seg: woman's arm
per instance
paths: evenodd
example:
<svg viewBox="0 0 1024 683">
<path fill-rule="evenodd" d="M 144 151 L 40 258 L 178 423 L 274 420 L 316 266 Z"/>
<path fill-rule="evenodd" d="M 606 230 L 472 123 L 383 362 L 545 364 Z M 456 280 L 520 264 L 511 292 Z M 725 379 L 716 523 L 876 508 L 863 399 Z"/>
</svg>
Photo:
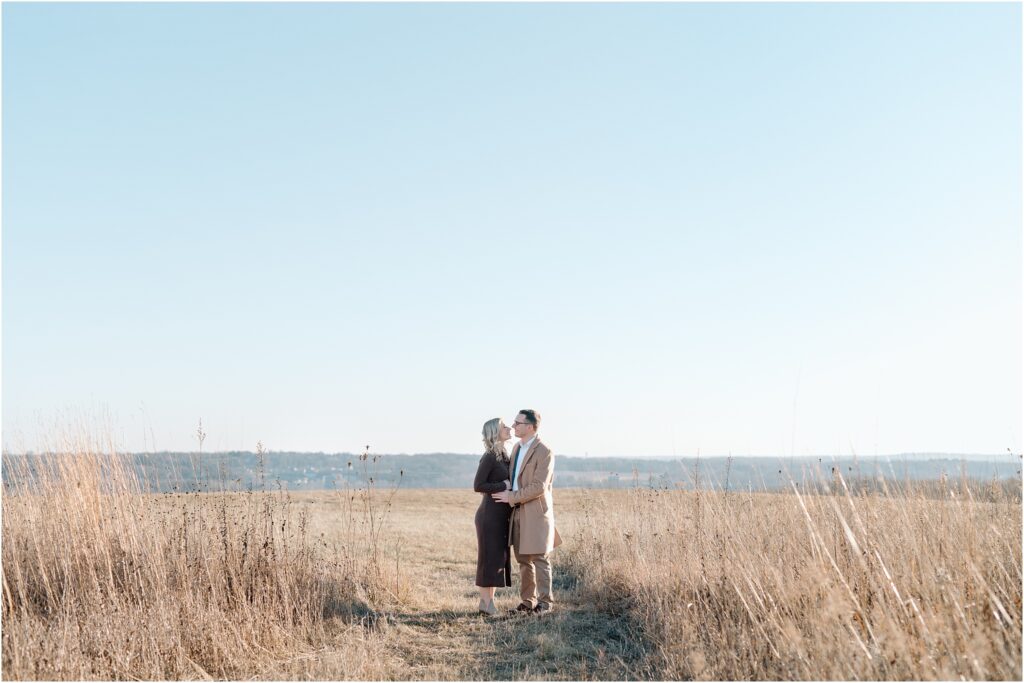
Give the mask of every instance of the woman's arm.
<svg viewBox="0 0 1024 683">
<path fill-rule="evenodd" d="M 481 458 L 474 481 L 474 491 L 478 493 L 493 493 L 506 490 L 504 481 L 498 482 L 488 483 L 487 480 L 496 462 L 495 455 L 488 453 Z"/>
</svg>

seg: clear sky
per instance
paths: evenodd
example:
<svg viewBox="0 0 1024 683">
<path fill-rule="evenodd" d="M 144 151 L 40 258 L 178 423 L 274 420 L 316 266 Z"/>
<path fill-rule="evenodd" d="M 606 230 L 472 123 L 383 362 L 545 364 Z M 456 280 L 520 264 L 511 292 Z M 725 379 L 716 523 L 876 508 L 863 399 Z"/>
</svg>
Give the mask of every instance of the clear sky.
<svg viewBox="0 0 1024 683">
<path fill-rule="evenodd" d="M 1022 449 L 1021 10 L 1019 4 L 289 5 L 263 4 L 3 4 L 3 442 L 7 449 L 38 448 L 54 420 L 105 413 L 120 447 L 136 450 L 193 450 L 196 423 L 203 418 L 207 450 L 254 449 L 258 439 L 276 451 L 478 452 L 482 422 L 531 406 L 542 413 L 542 438 L 567 455 L 882 454 L 916 451 L 1003 453 Z"/>
</svg>

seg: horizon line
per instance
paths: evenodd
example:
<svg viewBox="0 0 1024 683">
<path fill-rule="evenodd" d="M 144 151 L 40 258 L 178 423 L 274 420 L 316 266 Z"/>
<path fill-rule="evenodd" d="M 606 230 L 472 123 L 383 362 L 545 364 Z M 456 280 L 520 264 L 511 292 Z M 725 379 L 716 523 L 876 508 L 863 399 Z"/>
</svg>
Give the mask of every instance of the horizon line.
<svg viewBox="0 0 1024 683">
<path fill-rule="evenodd" d="M 577 455 L 555 452 L 555 456 L 587 460 L 616 458 L 621 459 L 666 459 L 683 460 L 744 458 L 757 459 L 773 458 L 788 459 L 858 459 L 918 456 L 944 457 L 953 459 L 976 458 L 1000 458 L 1007 457 L 1024 458 L 1023 454 L 1014 454 L 1008 448 L 1006 453 L 923 451 L 904 451 L 893 453 L 867 455 L 859 454 L 776 454 L 754 455 L 749 454 L 677 455 Z M 194 451 L 176 450 L 162 450 L 158 451 L 115 451 L 116 454 L 137 456 L 142 455 L 217 455 L 246 454 L 257 455 L 257 451 L 247 450 Z M 480 453 L 463 453 L 452 451 L 437 451 L 386 453 L 369 451 L 370 456 L 407 457 L 447 455 L 454 456 L 479 457 Z M 363 453 L 347 451 L 305 451 L 269 449 L 263 454 L 287 455 L 358 456 Z M 29 450 L 18 453 L 3 450 L 3 456 L 27 456 L 60 454 L 60 451 L 37 451 Z"/>
</svg>

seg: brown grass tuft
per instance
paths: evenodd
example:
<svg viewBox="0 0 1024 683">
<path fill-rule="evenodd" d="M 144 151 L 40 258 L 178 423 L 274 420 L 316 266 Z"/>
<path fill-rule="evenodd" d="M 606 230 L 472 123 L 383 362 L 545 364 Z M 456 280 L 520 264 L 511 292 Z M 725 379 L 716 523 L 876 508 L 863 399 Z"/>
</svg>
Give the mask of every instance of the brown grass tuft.
<svg viewBox="0 0 1024 683">
<path fill-rule="evenodd" d="M 591 594 L 615 597 L 627 606 L 653 647 L 652 664 L 657 678 L 731 680 L 1021 679 L 1021 510 L 1019 499 L 1004 500 L 996 489 L 946 488 L 944 500 L 929 499 L 932 491 L 901 490 L 853 495 L 838 476 L 833 485 L 782 494 L 730 493 L 635 489 L 624 498 L 596 498 L 588 503 L 575 535 L 569 560 Z"/>
<path fill-rule="evenodd" d="M 331 641 L 328 622 L 365 613 L 377 586 L 370 578 L 389 579 L 381 570 L 368 571 L 365 525 L 360 514 L 347 525 L 352 534 L 335 538 L 334 547 L 309 532 L 307 511 L 297 509 L 287 491 L 147 494 L 124 457 L 80 440 L 48 455 L 23 458 L 4 457 L 6 487 L 3 498 L 3 677 L 21 679 L 202 678 L 243 678 L 316 654 Z M 339 674 L 358 674 L 358 655 L 351 667 L 335 670 Z M 366 499 L 366 491 L 351 493 Z"/>
</svg>

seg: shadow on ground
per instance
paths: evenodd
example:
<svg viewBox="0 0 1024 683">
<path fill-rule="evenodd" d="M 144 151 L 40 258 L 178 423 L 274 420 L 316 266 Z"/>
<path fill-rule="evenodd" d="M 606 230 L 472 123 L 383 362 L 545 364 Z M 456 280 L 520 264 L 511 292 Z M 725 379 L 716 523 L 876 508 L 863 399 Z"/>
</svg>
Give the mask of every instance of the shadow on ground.
<svg viewBox="0 0 1024 683">
<path fill-rule="evenodd" d="M 492 624 L 495 641 L 490 671 L 481 673 L 486 680 L 512 680 L 535 679 L 564 680 L 650 680 L 652 675 L 647 664 L 647 649 L 627 615 L 606 611 L 593 604 L 574 604 L 566 599 L 553 612 L 542 617 L 528 615 L 502 620 Z"/>
</svg>

